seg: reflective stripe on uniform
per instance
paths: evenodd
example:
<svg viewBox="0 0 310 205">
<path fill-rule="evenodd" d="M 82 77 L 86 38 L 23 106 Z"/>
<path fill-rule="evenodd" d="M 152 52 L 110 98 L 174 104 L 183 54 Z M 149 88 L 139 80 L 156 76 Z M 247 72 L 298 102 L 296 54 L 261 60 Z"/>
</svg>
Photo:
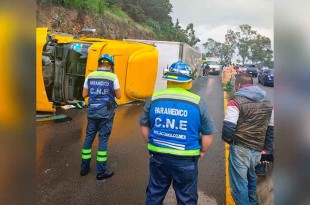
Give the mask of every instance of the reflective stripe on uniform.
<svg viewBox="0 0 310 205">
<path fill-rule="evenodd" d="M 106 156 L 107 155 L 107 151 L 99 151 L 98 149 L 97 154 L 99 156 Z"/>
<path fill-rule="evenodd" d="M 116 76 L 114 73 L 108 72 L 104 72 L 96 71 L 91 73 L 90 73 L 88 77 L 88 79 L 105 79 L 113 81 L 115 80 Z"/>
<path fill-rule="evenodd" d="M 97 156 L 97 161 L 100 162 L 106 162 L 107 161 L 107 157 L 101 157 Z"/>
<path fill-rule="evenodd" d="M 97 153 L 97 161 L 99 162 L 103 162 L 107 161 L 107 151 L 102 151 L 98 150 Z"/>
<path fill-rule="evenodd" d="M 114 81 L 115 78 L 114 78 L 107 76 L 99 76 L 95 75 L 97 76 L 89 76 L 88 78 L 89 80 L 94 79 L 102 79 L 107 80 Z"/>
<path fill-rule="evenodd" d="M 200 154 L 200 149 L 188 150 L 180 150 L 171 148 L 167 148 L 155 146 L 149 143 L 148 144 L 148 150 L 156 152 L 165 154 L 169 154 L 181 156 L 199 156 Z"/>
<path fill-rule="evenodd" d="M 169 88 L 167 89 L 155 92 L 152 97 L 152 102 L 153 100 L 162 99 L 169 99 L 184 100 L 195 104 L 199 104 L 200 98 L 201 97 L 184 89 L 180 88 Z"/>
<path fill-rule="evenodd" d="M 82 149 L 82 159 L 91 159 L 91 149 Z"/>
</svg>

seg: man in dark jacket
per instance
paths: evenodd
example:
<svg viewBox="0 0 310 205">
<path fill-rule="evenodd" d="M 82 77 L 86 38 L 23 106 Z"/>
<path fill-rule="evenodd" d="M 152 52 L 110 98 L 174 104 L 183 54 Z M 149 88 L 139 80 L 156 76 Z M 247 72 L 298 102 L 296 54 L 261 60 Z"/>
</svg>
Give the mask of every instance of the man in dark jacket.
<svg viewBox="0 0 310 205">
<path fill-rule="evenodd" d="M 252 77 L 249 74 L 241 73 L 236 76 L 235 85 L 236 94 L 229 100 L 223 125 L 222 134 L 222 138 L 225 142 L 230 144 L 229 165 L 229 173 L 231 194 L 237 205 L 254 205 L 258 204 L 258 198 L 256 192 L 256 180 L 255 167 L 260 161 L 262 154 L 268 154 L 273 152 L 274 137 L 273 108 L 269 101 L 265 101 L 266 92 L 257 86 L 254 86 Z"/>
</svg>

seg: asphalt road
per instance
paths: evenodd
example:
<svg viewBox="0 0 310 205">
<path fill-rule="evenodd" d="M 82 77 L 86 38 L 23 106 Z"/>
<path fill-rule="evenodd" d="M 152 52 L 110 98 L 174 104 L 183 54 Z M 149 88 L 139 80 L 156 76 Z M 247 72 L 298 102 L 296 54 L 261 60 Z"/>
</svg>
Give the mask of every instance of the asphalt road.
<svg viewBox="0 0 310 205">
<path fill-rule="evenodd" d="M 148 163 L 149 158 L 145 143 L 141 137 L 138 122 L 138 120 L 144 104 L 135 103 L 117 107 L 113 129 L 109 142 L 108 168 L 113 169 L 115 173 L 114 177 L 101 181 L 96 181 L 95 156 L 96 152 L 93 151 L 90 173 L 84 177 L 80 177 L 81 148 L 85 136 L 87 109 L 77 110 L 74 109 L 60 112 L 73 118 L 70 122 L 66 122 L 50 124 L 37 127 L 37 204 L 93 204 L 103 204 L 107 205 L 128 204 L 145 204 L 145 190 L 148 183 Z M 219 76 L 212 76 L 208 78 L 199 78 L 192 90 L 206 100 L 209 110 L 218 130 L 217 136 L 214 140 L 210 149 L 199 163 L 199 204 L 224 204 L 225 200 L 225 180 L 224 157 L 224 144 L 220 138 L 223 116 L 223 98 L 221 85 Z M 176 204 L 174 194 L 171 188 L 169 191 L 165 200 L 165 204 Z M 93 149 L 96 150 L 98 145 L 98 140 L 94 140 Z"/>
<path fill-rule="evenodd" d="M 273 165 L 272 163 L 267 165 L 267 173 L 266 177 L 258 177 L 257 180 L 257 185 L 258 183 L 257 189 L 258 195 L 260 202 L 260 204 L 269 205 L 273 205 L 274 203 L 274 196 L 273 177 Z M 257 78 L 253 78 L 255 84 L 257 85 L 266 91 L 266 99 L 269 100 L 274 106 L 274 87 L 267 86 L 263 86 L 263 85 L 258 83 Z"/>
<path fill-rule="evenodd" d="M 274 104 L 274 87 L 270 86 L 263 86 L 262 84 L 258 83 L 258 82 L 257 78 L 253 78 L 254 84 L 258 85 L 260 87 L 266 91 L 266 97 L 269 101 L 270 100 L 271 103 Z"/>
</svg>

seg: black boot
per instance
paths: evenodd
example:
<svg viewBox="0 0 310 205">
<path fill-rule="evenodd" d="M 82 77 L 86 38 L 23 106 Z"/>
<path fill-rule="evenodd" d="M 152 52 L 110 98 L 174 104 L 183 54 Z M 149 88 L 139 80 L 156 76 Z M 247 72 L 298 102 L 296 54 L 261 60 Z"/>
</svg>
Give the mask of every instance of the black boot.
<svg viewBox="0 0 310 205">
<path fill-rule="evenodd" d="M 97 174 L 96 178 L 98 179 L 96 180 L 102 180 L 106 178 L 112 177 L 114 174 L 114 173 L 111 169 L 110 171 L 106 170 L 103 174 Z"/>
<path fill-rule="evenodd" d="M 89 172 L 89 170 L 84 171 L 86 170 L 81 170 L 80 175 L 83 176 L 87 175 Z"/>
</svg>

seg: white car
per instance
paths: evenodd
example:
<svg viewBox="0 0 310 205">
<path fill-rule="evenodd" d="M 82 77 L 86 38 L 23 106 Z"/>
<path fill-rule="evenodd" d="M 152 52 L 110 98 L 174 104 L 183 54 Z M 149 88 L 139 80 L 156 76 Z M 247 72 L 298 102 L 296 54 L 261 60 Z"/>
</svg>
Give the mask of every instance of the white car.
<svg viewBox="0 0 310 205">
<path fill-rule="evenodd" d="M 208 60 L 204 63 L 207 64 L 208 64 L 210 68 L 209 74 L 212 74 L 219 75 L 222 67 L 220 64 L 220 61 L 218 60 Z"/>
</svg>

